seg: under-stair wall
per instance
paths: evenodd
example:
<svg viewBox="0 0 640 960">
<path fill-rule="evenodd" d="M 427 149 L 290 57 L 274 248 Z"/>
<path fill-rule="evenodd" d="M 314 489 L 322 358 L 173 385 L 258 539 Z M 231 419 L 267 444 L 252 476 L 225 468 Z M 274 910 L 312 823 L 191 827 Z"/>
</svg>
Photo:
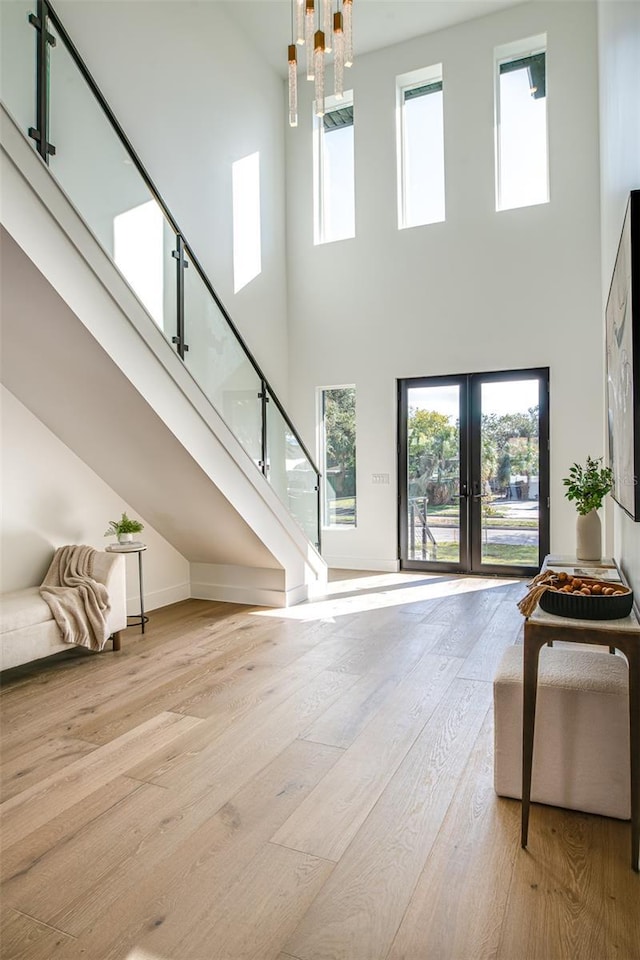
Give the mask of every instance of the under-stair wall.
<svg viewBox="0 0 640 960">
<path fill-rule="evenodd" d="M 187 598 L 191 596 L 190 563 L 155 530 L 144 515 L 140 515 L 4 387 L 0 386 L 0 432 L 5 453 L 0 474 L 0 592 L 22 589 L 42 582 L 55 546 L 68 543 L 89 544 L 99 550 L 114 539 L 104 537 L 108 520 L 119 517 L 123 511 L 143 521 L 144 529 L 140 537 L 149 546 L 144 558 L 144 575 L 143 580 L 145 609 L 155 609 Z M 126 564 L 126 592 L 128 613 L 135 616 L 140 610 L 137 561 L 134 555 Z"/>
</svg>

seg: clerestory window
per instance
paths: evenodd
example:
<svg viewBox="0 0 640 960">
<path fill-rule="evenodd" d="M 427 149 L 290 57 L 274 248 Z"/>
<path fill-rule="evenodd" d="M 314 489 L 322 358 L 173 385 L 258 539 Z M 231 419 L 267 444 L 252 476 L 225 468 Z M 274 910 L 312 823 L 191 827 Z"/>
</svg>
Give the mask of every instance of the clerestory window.
<svg viewBox="0 0 640 960">
<path fill-rule="evenodd" d="M 442 65 L 438 64 L 396 78 L 397 100 L 398 220 L 399 229 L 445 221 L 444 115 L 443 110 L 443 80 Z"/>
<path fill-rule="evenodd" d="M 503 210 L 549 202 L 548 146 L 547 139 L 547 76 L 546 35 L 541 35 L 496 49 L 496 210 Z"/>
<path fill-rule="evenodd" d="M 345 92 L 343 99 L 327 98 L 324 117 L 314 117 L 314 197 L 314 243 L 319 244 L 333 242 L 355 237 L 355 181 L 354 158 L 354 109 L 352 92 Z"/>
</svg>

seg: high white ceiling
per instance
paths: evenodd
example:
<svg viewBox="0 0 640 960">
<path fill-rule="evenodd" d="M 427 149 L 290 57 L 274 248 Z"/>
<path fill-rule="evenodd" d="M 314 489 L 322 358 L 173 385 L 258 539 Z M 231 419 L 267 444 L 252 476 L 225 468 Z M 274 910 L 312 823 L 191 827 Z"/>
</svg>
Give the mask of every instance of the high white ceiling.
<svg viewBox="0 0 640 960">
<path fill-rule="evenodd" d="M 512 6 L 525 0 L 354 0 L 354 43 L 356 55 L 371 51 Z M 226 0 L 225 7 L 255 46 L 260 49 L 271 66 L 285 76 L 287 45 L 290 41 L 291 27 L 291 0 Z"/>
</svg>

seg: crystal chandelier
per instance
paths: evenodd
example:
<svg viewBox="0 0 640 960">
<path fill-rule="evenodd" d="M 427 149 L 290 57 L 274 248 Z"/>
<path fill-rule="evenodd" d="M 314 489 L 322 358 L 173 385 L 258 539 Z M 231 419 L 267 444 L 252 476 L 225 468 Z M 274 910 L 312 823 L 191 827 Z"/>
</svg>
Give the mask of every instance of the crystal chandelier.
<svg viewBox="0 0 640 960">
<path fill-rule="evenodd" d="M 344 69 L 353 66 L 353 35 L 352 22 L 353 0 L 291 0 L 291 42 L 288 47 L 289 125 L 295 127 L 298 122 L 298 67 L 297 46 L 305 47 L 306 61 L 306 78 L 315 84 L 314 113 L 321 118 L 325 111 L 325 75 L 328 56 L 333 52 L 334 96 L 341 100 L 344 90 Z"/>
</svg>

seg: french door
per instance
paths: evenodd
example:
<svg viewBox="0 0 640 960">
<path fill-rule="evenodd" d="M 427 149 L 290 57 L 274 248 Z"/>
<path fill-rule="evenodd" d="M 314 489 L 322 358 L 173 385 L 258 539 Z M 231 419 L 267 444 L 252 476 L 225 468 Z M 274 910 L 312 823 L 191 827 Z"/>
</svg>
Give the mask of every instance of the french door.
<svg viewBox="0 0 640 960">
<path fill-rule="evenodd" d="M 549 369 L 538 369 L 399 380 L 398 408 L 399 412 L 399 551 L 401 568 L 527 576 L 537 571 L 549 549 Z"/>
</svg>

